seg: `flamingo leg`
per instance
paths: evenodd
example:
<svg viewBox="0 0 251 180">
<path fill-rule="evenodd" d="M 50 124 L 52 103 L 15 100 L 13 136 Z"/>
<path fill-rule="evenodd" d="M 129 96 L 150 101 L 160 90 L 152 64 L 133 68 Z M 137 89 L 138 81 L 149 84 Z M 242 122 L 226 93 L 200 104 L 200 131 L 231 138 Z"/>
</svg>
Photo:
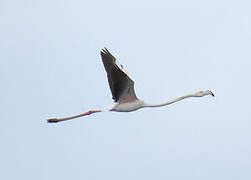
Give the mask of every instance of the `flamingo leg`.
<svg viewBox="0 0 251 180">
<path fill-rule="evenodd" d="M 60 119 L 56 118 L 48 119 L 47 122 L 50 123 L 55 123 L 59 122 L 73 119 L 88 115 L 90 115 L 94 113 L 101 112 L 101 110 L 90 110 L 92 111 L 88 111 L 84 113 L 77 115 L 69 117 L 63 118 L 58 118 Z"/>
</svg>

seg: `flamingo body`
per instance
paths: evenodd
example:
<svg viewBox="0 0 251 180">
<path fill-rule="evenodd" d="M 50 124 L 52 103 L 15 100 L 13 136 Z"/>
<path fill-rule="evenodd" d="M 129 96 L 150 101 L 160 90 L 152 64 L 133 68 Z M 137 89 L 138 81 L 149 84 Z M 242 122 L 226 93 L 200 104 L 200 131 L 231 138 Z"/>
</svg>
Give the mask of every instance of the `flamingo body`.
<svg viewBox="0 0 251 180">
<path fill-rule="evenodd" d="M 124 112 L 128 112 L 137 110 L 143 107 L 145 103 L 141 100 L 138 99 L 132 102 L 124 103 L 119 103 L 115 104 L 115 105 L 110 111 Z"/>
</svg>

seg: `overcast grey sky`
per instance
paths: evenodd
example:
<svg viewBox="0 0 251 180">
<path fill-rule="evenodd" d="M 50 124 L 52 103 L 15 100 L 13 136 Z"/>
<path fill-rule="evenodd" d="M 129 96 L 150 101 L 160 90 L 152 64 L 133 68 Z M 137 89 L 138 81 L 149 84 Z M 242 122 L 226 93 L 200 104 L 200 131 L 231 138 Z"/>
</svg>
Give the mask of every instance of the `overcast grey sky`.
<svg viewBox="0 0 251 180">
<path fill-rule="evenodd" d="M 0 170 L 0 179 L 25 180 L 77 179 L 98 180 L 102 179 L 113 180 L 165 179 L 180 180 L 222 180 L 251 179 L 251 120 L 250 115 L 251 85 L 251 20 L 250 1 L 204 1 L 194 0 L 164 1 L 129 0 L 125 1 L 113 0 L 101 1 L 63 0 L 59 1 L 4 0 L 0 1 L 0 78 L 1 86 L 0 117 L 1 121 L 0 132 Z M 102 113 L 59 124 L 46 124 L 46 118 L 70 116 L 95 108 L 105 107 L 113 103 L 108 85 L 104 68 L 100 56 L 100 49 L 106 46 L 127 69 L 135 82 L 137 96 L 150 102 L 161 102 L 200 90 L 211 89 L 217 97 L 206 97 L 194 99 L 188 99 L 166 107 L 151 109 L 144 109 L 129 113 L 120 113 L 112 112 Z"/>
</svg>

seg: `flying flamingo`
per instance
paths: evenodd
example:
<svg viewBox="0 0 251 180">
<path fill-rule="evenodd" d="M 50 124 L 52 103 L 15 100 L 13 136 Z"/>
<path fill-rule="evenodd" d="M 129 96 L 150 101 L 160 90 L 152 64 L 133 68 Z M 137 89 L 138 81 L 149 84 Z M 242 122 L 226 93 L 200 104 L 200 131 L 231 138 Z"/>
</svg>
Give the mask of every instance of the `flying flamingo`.
<svg viewBox="0 0 251 180">
<path fill-rule="evenodd" d="M 148 103 L 142 100 L 138 99 L 135 93 L 134 88 L 134 82 L 129 76 L 127 72 L 122 65 L 120 65 L 114 56 L 105 48 L 101 50 L 101 55 L 104 66 L 107 73 L 108 80 L 113 100 L 117 103 L 108 111 L 128 112 L 137 110 L 141 108 L 150 107 L 159 107 L 168 105 L 187 98 L 194 97 L 202 97 L 206 95 L 210 95 L 214 97 L 214 94 L 210 90 L 195 92 L 197 93 L 182 96 L 170 101 L 158 104 Z M 55 118 L 46 120 L 50 123 L 55 123 L 72 119 L 88 115 L 95 113 L 105 111 L 103 110 L 93 110 L 74 116 L 59 119 Z"/>
</svg>

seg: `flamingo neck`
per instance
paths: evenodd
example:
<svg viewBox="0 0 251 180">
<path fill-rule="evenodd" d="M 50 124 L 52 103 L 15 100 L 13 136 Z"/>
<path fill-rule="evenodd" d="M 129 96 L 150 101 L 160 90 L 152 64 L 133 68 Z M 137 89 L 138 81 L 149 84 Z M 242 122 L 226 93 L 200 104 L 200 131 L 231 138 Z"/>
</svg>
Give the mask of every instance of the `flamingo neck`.
<svg viewBox="0 0 251 180">
<path fill-rule="evenodd" d="M 144 107 L 160 107 L 168 105 L 182 100 L 187 98 L 194 97 L 198 97 L 193 94 L 187 94 L 189 95 L 185 95 L 169 101 L 162 103 L 157 104 L 149 103 L 144 103 Z"/>
</svg>

